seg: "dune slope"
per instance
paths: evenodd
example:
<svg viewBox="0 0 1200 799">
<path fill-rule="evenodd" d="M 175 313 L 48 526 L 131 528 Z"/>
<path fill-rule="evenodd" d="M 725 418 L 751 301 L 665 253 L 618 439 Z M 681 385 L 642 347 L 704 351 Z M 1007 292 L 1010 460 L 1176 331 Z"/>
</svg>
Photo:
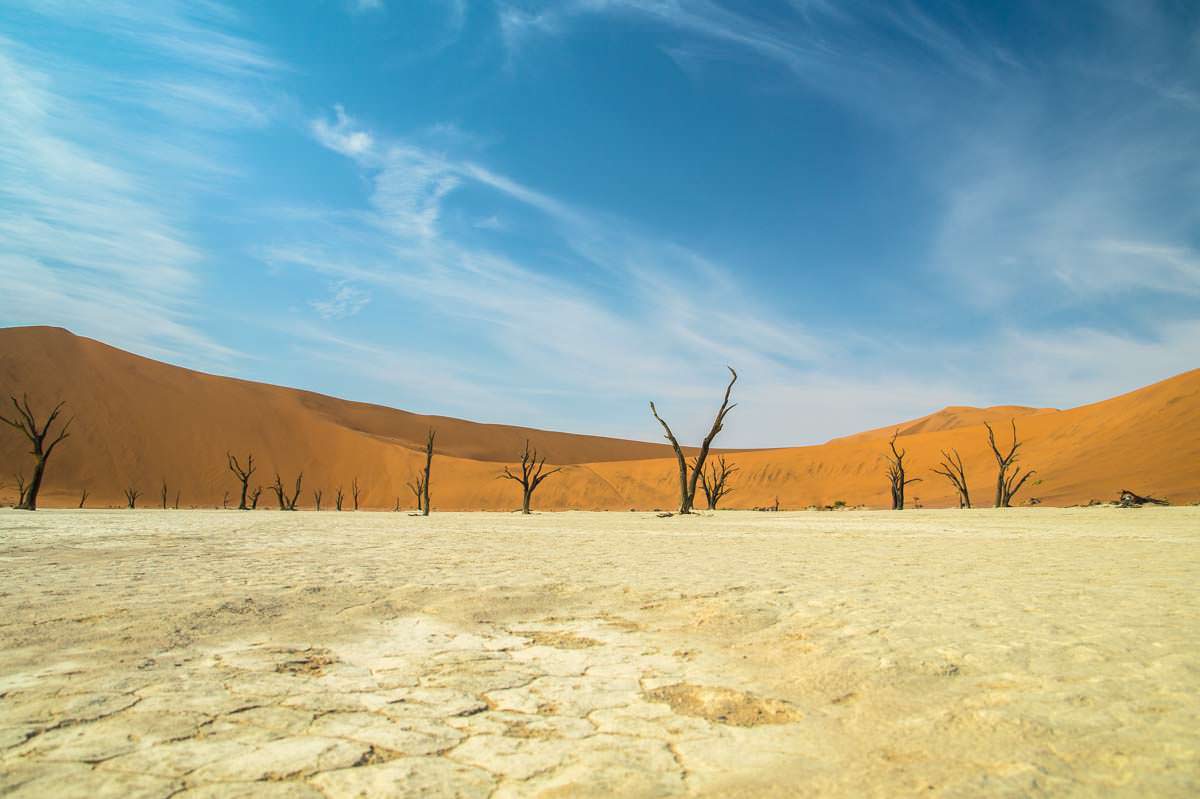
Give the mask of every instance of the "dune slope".
<svg viewBox="0 0 1200 799">
<path fill-rule="evenodd" d="M 51 463 L 41 501 L 48 506 L 74 506 L 83 487 L 89 491 L 89 506 L 118 505 L 127 486 L 142 491 L 141 505 L 158 505 L 164 480 L 170 505 L 178 492 L 181 507 L 219 507 L 238 487 L 225 465 L 225 452 L 254 453 L 258 468 L 251 484 L 271 485 L 277 471 L 286 485 L 304 471 L 303 507 L 313 506 L 312 488 L 324 490 L 326 508 L 339 485 L 347 492 L 354 477 L 363 487 L 362 508 L 388 509 L 413 504 L 406 484 L 419 468 L 419 449 L 428 426 L 439 430 L 432 491 L 434 509 L 507 510 L 520 504 L 515 484 L 495 478 L 528 438 L 564 470 L 546 482 L 534 499 L 537 508 L 604 510 L 669 508 L 677 502 L 674 459 L 665 445 L 431 417 L 285 388 L 196 372 L 136 356 L 55 327 L 0 329 L 0 396 L 25 392 L 42 408 L 58 397 L 66 400 L 76 419 L 71 436 Z M 1070 410 L 1001 407 L 985 409 L 952 407 L 923 418 L 813 446 L 732 453 L 740 471 L 726 504 L 734 509 L 771 505 L 777 496 L 784 509 L 835 503 L 884 507 L 888 500 L 883 457 L 888 436 L 898 427 L 911 476 L 922 478 L 909 489 L 910 503 L 931 507 L 957 505 L 951 485 L 930 471 L 944 450 L 958 449 L 964 459 L 975 505 L 991 505 L 996 471 L 982 422 L 992 421 L 1004 443 L 1009 437 L 1008 418 L 1016 419 L 1022 444 L 1021 463 L 1037 472 L 1017 499 L 1064 505 L 1111 498 L 1124 487 L 1181 502 L 1200 500 L 1200 369 L 1118 397 Z M 0 435 L 0 502 L 15 499 L 14 474 L 31 469 L 27 442 L 7 428 Z"/>
</svg>

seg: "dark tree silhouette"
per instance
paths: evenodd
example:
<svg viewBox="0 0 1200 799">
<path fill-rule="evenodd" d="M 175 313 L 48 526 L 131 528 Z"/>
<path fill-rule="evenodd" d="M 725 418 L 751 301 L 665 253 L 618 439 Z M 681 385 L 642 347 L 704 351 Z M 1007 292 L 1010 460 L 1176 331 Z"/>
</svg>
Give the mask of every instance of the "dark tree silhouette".
<svg viewBox="0 0 1200 799">
<path fill-rule="evenodd" d="M 174 500 L 174 509 L 177 510 L 179 509 L 180 499 L 180 490 L 177 490 Z"/>
<path fill-rule="evenodd" d="M 248 510 L 247 502 L 248 484 L 250 478 L 256 470 L 254 463 L 254 459 L 252 454 L 248 454 L 246 466 L 244 467 L 240 464 L 236 457 L 227 451 L 228 468 L 236 475 L 241 484 L 241 488 L 240 499 L 238 507 L 239 510 Z"/>
<path fill-rule="evenodd" d="M 314 489 L 313 492 L 315 503 L 315 509 L 318 513 L 321 509 L 321 504 L 323 495 L 323 491 L 320 489 Z"/>
<path fill-rule="evenodd" d="M 19 431 L 29 440 L 32 447 L 30 452 L 35 458 L 33 473 L 20 498 L 17 509 L 35 511 L 39 494 L 44 477 L 46 463 L 56 447 L 70 435 L 69 429 L 74 419 L 69 419 L 49 442 L 51 425 L 58 419 L 65 402 L 61 401 L 54 407 L 43 424 L 39 425 L 27 395 L 23 395 L 22 400 L 18 401 L 15 396 L 10 395 L 11 402 L 17 413 L 15 417 L 0 416 L 0 420 Z"/>
<path fill-rule="evenodd" d="M 289 496 L 283 486 L 280 476 L 276 472 L 274 485 L 272 487 L 276 495 L 280 510 L 291 511 L 295 511 L 297 502 L 301 491 L 303 472 L 301 471 L 297 476 L 294 492 Z"/>
<path fill-rule="evenodd" d="M 85 505 L 86 501 L 89 496 L 89 491 L 84 487 L 81 491 L 78 507 L 79 509 L 83 509 Z"/>
<path fill-rule="evenodd" d="M 945 450 L 940 451 L 943 457 L 942 462 L 931 471 L 943 476 L 952 483 L 958 495 L 960 509 L 970 509 L 972 506 L 966 479 L 964 465 L 957 449 L 953 449 L 949 453 Z"/>
<path fill-rule="evenodd" d="M 263 489 L 261 485 L 255 487 L 255 489 L 251 494 L 250 500 L 251 498 L 250 510 L 256 510 L 258 502 L 259 502 Z"/>
<path fill-rule="evenodd" d="M 394 512 L 399 512 L 401 509 L 400 504 L 401 506 L 401 500 L 400 496 L 397 496 L 395 501 Z"/>
<path fill-rule="evenodd" d="M 424 474 L 421 483 L 422 498 L 421 505 L 421 514 L 427 517 L 430 513 L 431 508 L 430 501 L 430 479 L 432 458 L 434 453 L 434 444 L 436 433 L 435 429 L 431 428 L 428 430 L 425 451 L 425 459 Z"/>
<path fill-rule="evenodd" d="M 527 515 L 531 513 L 530 507 L 532 495 L 545 479 L 563 468 L 557 467 L 545 472 L 545 455 L 539 461 L 536 449 L 531 449 L 529 440 L 527 438 L 524 450 L 522 454 L 519 474 L 514 473 L 505 465 L 503 474 L 499 475 L 497 479 L 509 479 L 522 485 L 522 513 Z"/>
<path fill-rule="evenodd" d="M 889 441 L 890 455 L 887 455 L 888 465 L 887 473 L 889 478 L 893 510 L 903 510 L 905 505 L 905 487 L 909 484 L 921 481 L 921 478 L 906 479 L 906 470 L 903 462 L 906 455 L 906 450 L 898 450 L 895 445 L 898 435 L 898 429 Z"/>
<path fill-rule="evenodd" d="M 717 509 L 719 501 L 734 490 L 728 483 L 729 478 L 736 472 L 741 470 L 737 466 L 727 462 L 725 456 L 721 454 L 718 458 L 716 463 L 710 463 L 706 469 L 700 472 L 701 486 L 705 496 L 709 510 Z"/>
<path fill-rule="evenodd" d="M 226 490 L 223 497 L 222 506 L 223 510 L 228 508 L 228 504 L 229 494 Z"/>
<path fill-rule="evenodd" d="M 1018 440 L 1015 419 L 1010 419 L 1013 437 L 1012 444 L 1006 453 L 1002 453 L 996 442 L 994 432 L 989 423 L 984 423 L 988 433 L 988 440 L 998 465 L 997 483 L 994 507 L 1011 507 L 1011 500 L 1030 477 L 1037 472 L 1030 470 L 1021 475 L 1021 468 L 1017 463 L 1017 453 L 1021 445 Z"/>
<path fill-rule="evenodd" d="M 127 501 L 127 509 L 135 509 L 137 500 L 142 494 L 137 488 L 129 487 L 123 491 Z"/>
<path fill-rule="evenodd" d="M 729 400 L 732 388 L 737 379 L 737 372 L 731 367 L 727 367 L 731 374 L 731 379 L 726 389 L 723 400 L 708 434 L 703 440 L 699 453 L 695 458 L 689 473 L 689 464 L 678 441 L 666 421 L 661 418 L 657 412 L 654 402 L 650 401 L 650 408 L 654 417 L 664 429 L 665 436 L 672 446 L 677 460 L 681 500 L 679 514 L 688 514 L 692 512 L 698 480 L 703 471 L 710 447 L 717 434 L 722 430 L 725 417 L 729 411 L 736 407 L 736 403 L 731 404 Z"/>
<path fill-rule="evenodd" d="M 167 509 L 168 488 L 166 480 L 164 478 L 161 485 L 160 495 L 161 509 Z"/>
<path fill-rule="evenodd" d="M 355 511 L 359 510 L 360 487 L 356 476 L 352 479 L 351 494 L 353 509 Z"/>
<path fill-rule="evenodd" d="M 27 489 L 27 484 L 23 472 L 19 472 L 15 475 L 16 485 L 18 492 L 18 502 L 12 507 L 20 508 L 24 505 Z"/>
<path fill-rule="evenodd" d="M 340 485 L 335 492 L 335 505 L 336 511 L 343 511 L 344 492 Z"/>
<path fill-rule="evenodd" d="M 418 476 L 405 484 L 415 496 L 418 513 L 423 509 L 423 476 Z"/>
</svg>

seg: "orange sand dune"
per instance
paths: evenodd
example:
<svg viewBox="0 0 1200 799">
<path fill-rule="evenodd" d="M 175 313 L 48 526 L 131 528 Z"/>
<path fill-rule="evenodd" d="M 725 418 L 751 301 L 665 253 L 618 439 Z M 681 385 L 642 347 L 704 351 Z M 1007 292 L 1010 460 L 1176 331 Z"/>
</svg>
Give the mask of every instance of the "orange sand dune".
<svg viewBox="0 0 1200 799">
<path fill-rule="evenodd" d="M 61 396 L 77 418 L 71 436 L 51 461 L 41 501 L 46 506 L 73 506 L 85 486 L 91 507 L 123 504 L 122 490 L 130 485 L 144 492 L 140 505 L 158 505 L 161 482 L 166 479 L 170 503 L 179 490 L 181 507 L 220 505 L 226 492 L 233 496 L 237 485 L 225 466 L 225 451 L 254 452 L 259 469 L 254 482 L 271 483 L 277 469 L 288 486 L 303 469 L 305 489 L 301 505 L 312 506 L 312 488 L 324 489 L 326 508 L 339 484 L 347 490 L 356 475 L 363 488 L 363 507 L 380 509 L 413 504 L 406 486 L 423 458 L 417 451 L 430 424 L 439 430 L 432 486 L 433 508 L 506 510 L 520 505 L 515 485 L 495 478 L 528 438 L 565 470 L 549 479 L 534 498 L 537 508 L 608 510 L 671 508 L 677 501 L 674 459 L 664 445 L 430 417 L 284 388 L 195 372 L 142 358 L 53 327 L 0 329 L 0 395 L 25 392 L 42 408 Z M 910 498 L 927 507 L 957 505 L 949 484 L 930 472 L 943 448 L 960 449 L 976 505 L 991 505 L 995 474 L 982 423 L 1017 417 L 1022 441 L 1022 463 L 1038 471 L 1017 499 L 1040 498 L 1045 504 L 1062 505 L 1112 498 L 1123 486 L 1179 502 L 1200 500 L 1200 369 L 1119 397 L 1066 411 L 1009 407 L 982 409 L 954 407 L 899 425 L 911 476 L 923 479 L 910 487 Z M 735 509 L 769 505 L 777 498 L 785 509 L 844 501 L 851 505 L 887 506 L 883 452 L 894 425 L 816 446 L 734 453 L 736 489 L 724 503 Z M 15 499 L 12 474 L 30 467 L 26 444 L 14 430 L 0 430 L 0 501 Z M 997 429 L 1006 441 L 1007 423 Z M 264 494 L 263 507 L 275 504 Z"/>
</svg>

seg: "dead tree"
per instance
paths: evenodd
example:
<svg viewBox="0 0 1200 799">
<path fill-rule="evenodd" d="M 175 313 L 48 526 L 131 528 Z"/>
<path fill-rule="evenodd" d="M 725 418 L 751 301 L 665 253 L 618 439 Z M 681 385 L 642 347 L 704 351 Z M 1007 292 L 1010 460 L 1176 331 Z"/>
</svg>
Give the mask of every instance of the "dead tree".
<svg viewBox="0 0 1200 799">
<path fill-rule="evenodd" d="M 401 501 L 400 496 L 397 496 L 395 501 L 394 512 L 400 512 L 401 508 Z"/>
<path fill-rule="evenodd" d="M 356 476 L 352 479 L 351 494 L 353 509 L 355 511 L 359 510 L 360 487 Z"/>
<path fill-rule="evenodd" d="M 337 489 L 335 496 L 335 503 L 336 511 L 343 511 L 344 491 L 340 485 Z"/>
<path fill-rule="evenodd" d="M 315 509 L 318 513 L 321 509 L 321 505 L 323 494 L 323 490 L 319 489 L 314 489 L 313 492 L 315 503 Z"/>
<path fill-rule="evenodd" d="M 289 496 L 283 486 L 280 476 L 276 472 L 273 489 L 277 497 L 280 510 L 289 511 L 295 511 L 297 502 L 301 491 L 303 472 L 301 471 L 297 476 L 294 493 Z"/>
<path fill-rule="evenodd" d="M 734 490 L 728 483 L 729 478 L 740 468 L 727 462 L 725 456 L 721 454 L 718 458 L 716 463 L 709 464 L 707 468 L 700 472 L 701 486 L 705 496 L 709 510 L 715 510 L 722 498 Z"/>
<path fill-rule="evenodd" d="M 422 493 L 421 502 L 421 514 L 427 517 L 430 513 L 431 508 L 430 501 L 430 482 L 431 464 L 434 451 L 434 444 L 436 432 L 433 428 L 428 429 L 425 451 L 425 459 L 424 474 L 421 483 L 421 489 Z"/>
<path fill-rule="evenodd" d="M 43 425 L 36 422 L 36 415 L 30 405 L 27 394 L 23 396 L 21 401 L 10 395 L 11 402 L 18 413 L 12 418 L 0 415 L 0 420 L 18 430 L 30 441 L 32 448 L 30 452 L 35 458 L 33 473 L 20 498 L 18 509 L 35 511 L 47 461 L 57 445 L 70 436 L 69 429 L 74 419 L 69 419 L 49 442 L 50 428 L 58 418 L 65 403 L 61 400 L 52 410 Z"/>
<path fill-rule="evenodd" d="M 1145 504 L 1150 504 L 1166 506 L 1170 504 L 1167 500 L 1148 496 L 1141 496 L 1127 489 L 1122 489 L 1119 496 L 1118 506 L 1124 508 L 1135 507 L 1139 507 Z"/>
<path fill-rule="evenodd" d="M 78 507 L 79 509 L 83 509 L 85 505 L 86 501 L 89 496 L 89 491 L 84 487 L 81 491 Z"/>
<path fill-rule="evenodd" d="M 423 506 L 422 502 L 423 490 L 424 485 L 422 476 L 418 476 L 405 484 L 415 496 L 418 513 L 422 510 Z"/>
<path fill-rule="evenodd" d="M 228 508 L 228 504 L 229 494 L 226 490 L 223 497 L 222 506 L 223 510 Z"/>
<path fill-rule="evenodd" d="M 161 509 L 167 509 L 168 488 L 166 480 L 164 478 L 161 485 L 160 495 Z"/>
<path fill-rule="evenodd" d="M 1013 437 L 1012 445 L 1006 454 L 1001 452 L 995 440 L 994 432 L 989 423 L 984 422 L 988 432 L 988 440 L 998 464 L 998 474 L 994 508 L 1011 507 L 1011 500 L 1035 471 L 1030 470 L 1021 475 L 1021 468 L 1017 463 L 1017 452 L 1021 445 L 1018 440 L 1015 419 L 1010 419 Z"/>
<path fill-rule="evenodd" d="M 681 499 L 679 514 L 691 514 L 699 478 L 703 471 L 710 447 L 717 434 L 722 430 L 725 415 L 737 405 L 729 402 L 732 388 L 738 377 L 736 371 L 731 367 L 727 367 L 731 374 L 731 379 L 726 389 L 723 400 L 708 434 L 704 439 L 699 452 L 693 462 L 691 469 L 675 436 L 666 421 L 661 418 L 657 412 L 654 402 L 650 401 L 650 408 L 654 417 L 664 429 L 665 436 L 672 446 L 676 457 L 679 474 L 679 482 Z"/>
<path fill-rule="evenodd" d="M 909 484 L 921 481 L 921 478 L 906 478 L 906 470 L 903 462 L 906 455 L 906 450 L 898 450 L 895 445 L 898 434 L 897 430 L 890 439 L 889 444 L 891 454 L 887 456 L 888 464 L 887 474 L 889 478 L 893 510 L 903 510 L 905 506 L 905 487 Z"/>
<path fill-rule="evenodd" d="M 180 500 L 180 496 L 181 492 L 178 488 L 174 499 L 174 509 L 177 510 L 179 509 Z"/>
<path fill-rule="evenodd" d="M 123 491 L 127 501 L 127 509 L 135 509 L 137 500 L 142 494 L 137 488 L 129 487 Z"/>
<path fill-rule="evenodd" d="M 263 490 L 261 484 L 254 489 L 251 495 L 251 499 L 250 510 L 256 510 L 260 498 Z"/>
<path fill-rule="evenodd" d="M 941 451 L 943 459 L 937 468 L 931 469 L 935 473 L 943 476 L 951 482 L 957 492 L 960 509 L 968 509 L 972 507 L 965 475 L 964 465 L 957 449 L 952 449 L 949 454 L 945 449 Z"/>
<path fill-rule="evenodd" d="M 248 483 L 250 478 L 256 470 L 254 463 L 254 459 L 252 454 L 248 454 L 246 467 L 242 467 L 237 458 L 227 451 L 228 467 L 237 477 L 241 483 L 241 492 L 238 510 L 248 510 L 247 501 Z"/>
<path fill-rule="evenodd" d="M 18 490 L 18 501 L 13 507 L 20 509 L 24 505 L 27 489 L 26 481 L 23 472 L 18 472 L 15 476 L 16 482 L 16 486 Z"/>
<path fill-rule="evenodd" d="M 504 467 L 503 474 L 498 475 L 498 479 L 509 479 L 522 485 L 522 513 L 527 515 L 531 513 L 530 507 L 532 495 L 545 479 L 557 472 L 561 471 L 563 467 L 556 467 L 548 471 L 544 471 L 546 457 L 544 455 L 539 461 L 536 449 L 531 449 L 529 440 L 527 438 L 521 459 L 520 474 L 515 474 L 508 466 Z"/>
</svg>

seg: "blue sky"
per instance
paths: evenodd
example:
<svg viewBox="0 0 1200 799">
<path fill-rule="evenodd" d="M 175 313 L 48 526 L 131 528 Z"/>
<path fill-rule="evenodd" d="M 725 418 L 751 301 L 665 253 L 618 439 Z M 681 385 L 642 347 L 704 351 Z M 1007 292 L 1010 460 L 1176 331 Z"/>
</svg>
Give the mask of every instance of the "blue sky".
<svg viewBox="0 0 1200 799">
<path fill-rule="evenodd" d="M 743 374 L 723 443 L 746 446 L 812 443 L 956 404 L 1071 405 L 1100 399 L 1200 365 L 1200 6 L 1190 2 L 940 3 L 569 0 L 559 3 L 428 0 L 342 0 L 239 3 L 132 0 L 8 0 L 0 11 L 0 324 L 52 324 L 181 365 L 420 411 L 557 429 L 657 439 L 650 398 L 687 439 L 698 439 L 719 398 L 726 362 Z"/>
</svg>

